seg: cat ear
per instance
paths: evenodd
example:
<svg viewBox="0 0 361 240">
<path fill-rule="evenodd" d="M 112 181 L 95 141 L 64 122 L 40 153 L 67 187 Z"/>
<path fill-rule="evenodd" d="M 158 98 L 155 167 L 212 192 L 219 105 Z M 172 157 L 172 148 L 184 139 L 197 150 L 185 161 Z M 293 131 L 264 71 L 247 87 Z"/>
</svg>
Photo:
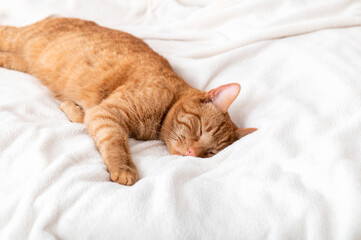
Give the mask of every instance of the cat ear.
<svg viewBox="0 0 361 240">
<path fill-rule="evenodd" d="M 230 83 L 232 84 L 228 84 L 220 86 L 207 92 L 205 96 L 205 102 L 211 102 L 220 110 L 224 113 L 226 113 L 228 109 L 231 104 L 236 98 L 238 95 L 240 91 L 241 87 L 239 84 L 235 83 Z"/>
<path fill-rule="evenodd" d="M 236 135 L 238 139 L 239 139 L 257 130 L 257 128 L 244 128 L 240 129 L 237 129 L 236 131 Z"/>
</svg>

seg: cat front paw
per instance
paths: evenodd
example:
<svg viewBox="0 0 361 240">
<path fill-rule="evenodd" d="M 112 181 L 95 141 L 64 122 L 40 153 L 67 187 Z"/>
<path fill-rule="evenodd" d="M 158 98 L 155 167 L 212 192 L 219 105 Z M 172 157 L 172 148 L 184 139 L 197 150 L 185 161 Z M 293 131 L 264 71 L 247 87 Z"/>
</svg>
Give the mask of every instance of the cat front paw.
<svg viewBox="0 0 361 240">
<path fill-rule="evenodd" d="M 137 170 L 127 167 L 126 169 L 122 168 L 113 169 L 109 169 L 110 175 L 111 180 L 120 184 L 130 186 L 134 184 L 134 183 L 138 181 L 139 177 Z"/>
</svg>

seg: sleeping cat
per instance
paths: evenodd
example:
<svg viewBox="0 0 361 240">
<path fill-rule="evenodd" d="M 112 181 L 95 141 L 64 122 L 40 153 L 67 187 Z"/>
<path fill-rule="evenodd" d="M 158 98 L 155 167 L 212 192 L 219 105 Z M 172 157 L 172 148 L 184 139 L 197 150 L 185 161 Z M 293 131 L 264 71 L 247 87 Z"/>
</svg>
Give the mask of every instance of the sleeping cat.
<svg viewBox="0 0 361 240">
<path fill-rule="evenodd" d="M 211 157 L 238 139 L 256 130 L 255 128 L 238 129 L 228 115 L 227 110 L 239 93 L 240 85 L 235 83 L 224 85 L 207 92 L 193 88 L 174 72 L 167 60 L 155 52 L 143 41 L 127 33 L 102 27 L 93 22 L 70 18 L 48 18 L 32 25 L 23 27 L 0 26 L 0 66 L 32 74 L 48 87 L 61 102 L 60 107 L 70 121 L 85 124 L 108 168 L 111 180 L 126 185 L 133 185 L 138 179 L 138 173 L 130 155 L 128 143 L 129 136 L 141 140 L 160 139 L 164 141 L 170 153 L 187 156 Z"/>
</svg>

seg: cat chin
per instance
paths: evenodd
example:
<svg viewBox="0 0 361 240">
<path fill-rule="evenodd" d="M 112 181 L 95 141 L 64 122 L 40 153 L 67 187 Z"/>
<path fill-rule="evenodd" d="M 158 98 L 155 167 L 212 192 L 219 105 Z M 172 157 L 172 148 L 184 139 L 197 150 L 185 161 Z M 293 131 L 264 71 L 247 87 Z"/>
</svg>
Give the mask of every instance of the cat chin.
<svg viewBox="0 0 361 240">
<path fill-rule="evenodd" d="M 186 155 L 181 153 L 183 152 L 178 148 L 173 146 L 169 146 L 171 147 L 168 147 L 168 151 L 169 151 L 171 155 L 179 155 L 184 156 Z"/>
<path fill-rule="evenodd" d="M 172 155 L 176 155 L 185 156 L 185 155 L 180 153 L 179 151 L 175 150 L 170 150 L 170 154 Z"/>
<path fill-rule="evenodd" d="M 178 146 L 175 145 L 177 144 L 171 143 L 169 144 L 167 144 L 167 146 L 168 150 L 171 155 L 176 155 L 187 156 L 187 150 L 186 152 L 185 148 Z"/>
</svg>

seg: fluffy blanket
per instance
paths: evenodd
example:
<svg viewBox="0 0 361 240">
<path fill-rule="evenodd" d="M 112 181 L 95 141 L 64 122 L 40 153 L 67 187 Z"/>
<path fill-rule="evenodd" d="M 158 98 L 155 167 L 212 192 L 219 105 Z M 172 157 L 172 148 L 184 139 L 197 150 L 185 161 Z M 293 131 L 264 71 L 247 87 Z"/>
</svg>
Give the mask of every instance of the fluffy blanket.
<svg viewBox="0 0 361 240">
<path fill-rule="evenodd" d="M 0 24 L 21 26 L 34 22 L 52 14 L 93 20 L 101 25 L 129 32 L 143 39 L 155 50 L 167 58 L 176 71 L 191 85 L 200 89 L 208 90 L 221 84 L 237 82 L 242 85 L 242 92 L 228 111 L 239 127 L 258 127 L 258 131 L 245 137 L 210 159 L 170 156 L 161 141 L 130 141 L 131 153 L 140 173 L 140 181 L 130 188 L 110 182 L 106 168 L 83 124 L 70 123 L 58 107 L 59 103 L 36 78 L 23 73 L 0 68 L 0 239 L 263 239 L 361 239 L 361 2 L 356 0 L 238 0 L 145 0 L 141 1 L 93 0 L 14 0 L 0 2 Z"/>
</svg>

